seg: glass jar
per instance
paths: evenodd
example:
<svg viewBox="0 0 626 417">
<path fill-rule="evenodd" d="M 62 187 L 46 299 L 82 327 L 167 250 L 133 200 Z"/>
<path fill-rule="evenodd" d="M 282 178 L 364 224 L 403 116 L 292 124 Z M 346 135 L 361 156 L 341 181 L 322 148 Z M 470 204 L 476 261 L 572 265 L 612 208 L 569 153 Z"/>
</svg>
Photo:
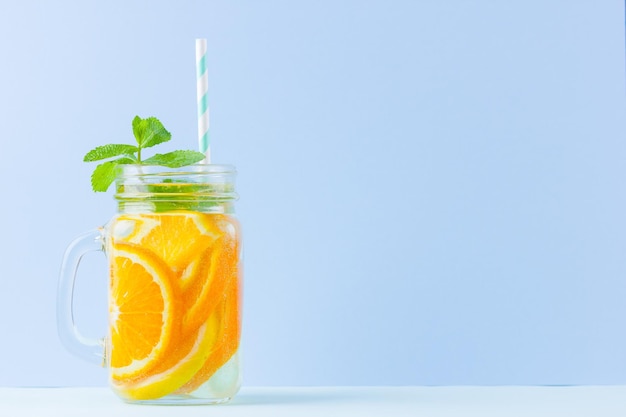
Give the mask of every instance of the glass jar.
<svg viewBox="0 0 626 417">
<path fill-rule="evenodd" d="M 58 296 L 58 326 L 61 339 L 69 350 L 90 360 L 98 360 L 108 367 L 111 388 L 123 399 L 130 402 L 157 404 L 204 404 L 226 402 L 235 395 L 241 384 L 240 356 L 242 272 L 241 258 L 242 242 L 240 225 L 235 215 L 235 170 L 233 166 L 205 164 L 172 169 L 158 166 L 119 165 L 115 182 L 115 197 L 119 211 L 105 226 L 77 238 L 66 250 L 60 276 Z M 109 312 L 108 335 L 99 341 L 83 337 L 74 326 L 71 309 L 74 282 L 80 258 L 89 251 L 103 251 L 108 258 L 109 278 L 108 308 Z"/>
</svg>

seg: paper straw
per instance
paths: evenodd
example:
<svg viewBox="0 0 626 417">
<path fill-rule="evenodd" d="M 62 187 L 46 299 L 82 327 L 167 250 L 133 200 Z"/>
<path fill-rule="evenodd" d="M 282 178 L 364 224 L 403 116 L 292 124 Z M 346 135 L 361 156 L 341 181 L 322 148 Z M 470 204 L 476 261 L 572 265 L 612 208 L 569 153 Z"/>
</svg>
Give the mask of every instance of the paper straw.
<svg viewBox="0 0 626 417">
<path fill-rule="evenodd" d="M 196 59 L 197 81 L 197 94 L 198 116 L 198 140 L 200 152 L 205 154 L 205 158 L 204 163 L 210 163 L 209 119 L 208 96 L 208 79 L 206 63 L 207 39 L 196 39 Z"/>
</svg>

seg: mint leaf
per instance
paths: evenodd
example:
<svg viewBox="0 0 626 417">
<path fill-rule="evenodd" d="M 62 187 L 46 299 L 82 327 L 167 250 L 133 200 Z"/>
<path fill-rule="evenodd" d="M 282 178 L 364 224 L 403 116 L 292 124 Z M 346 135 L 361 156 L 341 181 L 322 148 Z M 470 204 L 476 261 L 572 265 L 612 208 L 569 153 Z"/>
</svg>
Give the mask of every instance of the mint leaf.
<svg viewBox="0 0 626 417">
<path fill-rule="evenodd" d="M 133 132 L 140 149 L 141 148 L 147 148 L 171 140 L 171 133 L 167 131 L 159 120 L 153 116 L 146 119 L 142 119 L 137 115 L 132 122 Z"/>
<path fill-rule="evenodd" d="M 122 164 L 150 164 L 176 168 L 196 163 L 204 159 L 205 155 L 197 151 L 183 150 L 175 151 L 164 154 L 156 154 L 142 162 L 142 150 L 170 140 L 171 135 L 157 118 L 151 117 L 144 119 L 136 115 L 132 122 L 133 133 L 138 146 L 122 144 L 110 144 L 94 148 L 85 155 L 84 162 L 91 162 L 116 157 L 120 158 L 99 164 L 95 169 L 91 177 L 92 189 L 97 192 L 105 192 L 116 178 L 116 166 Z"/>
<path fill-rule="evenodd" d="M 172 168 L 176 168 L 196 163 L 204 159 L 205 155 L 201 152 L 188 150 L 179 150 L 163 154 L 157 154 L 143 161 L 143 164 L 148 164 L 164 166 Z"/>
<path fill-rule="evenodd" d="M 116 167 L 120 164 L 131 164 L 137 161 L 128 157 L 124 157 L 115 160 L 102 163 L 97 166 L 91 176 L 91 182 L 93 190 L 97 192 L 106 192 L 116 177 Z"/>
<path fill-rule="evenodd" d="M 86 154 L 83 160 L 85 162 L 91 162 L 109 158 L 122 155 L 131 155 L 135 153 L 140 149 L 135 146 L 123 144 L 107 144 L 109 145 L 99 146 L 93 149 Z"/>
</svg>

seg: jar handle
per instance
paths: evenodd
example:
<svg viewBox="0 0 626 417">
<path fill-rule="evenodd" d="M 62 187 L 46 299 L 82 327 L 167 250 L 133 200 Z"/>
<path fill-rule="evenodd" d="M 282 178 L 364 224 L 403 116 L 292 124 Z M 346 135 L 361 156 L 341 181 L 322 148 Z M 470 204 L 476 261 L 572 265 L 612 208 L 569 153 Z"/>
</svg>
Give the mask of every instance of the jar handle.
<svg viewBox="0 0 626 417">
<path fill-rule="evenodd" d="M 105 366 L 105 338 L 94 339 L 83 336 L 75 325 L 73 310 L 73 296 L 77 271 L 82 257 L 89 252 L 99 251 L 104 253 L 104 238 L 102 230 L 98 229 L 83 234 L 74 239 L 67 248 L 64 255 L 60 272 L 57 290 L 57 329 L 61 342 L 68 351 L 90 362 Z"/>
</svg>

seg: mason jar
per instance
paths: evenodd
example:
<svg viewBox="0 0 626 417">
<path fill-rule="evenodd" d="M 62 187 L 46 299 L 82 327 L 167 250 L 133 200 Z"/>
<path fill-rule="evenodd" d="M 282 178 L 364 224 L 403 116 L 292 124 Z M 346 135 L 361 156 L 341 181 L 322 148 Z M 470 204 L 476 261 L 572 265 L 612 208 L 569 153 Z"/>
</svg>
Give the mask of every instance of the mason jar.
<svg viewBox="0 0 626 417">
<path fill-rule="evenodd" d="M 235 168 L 229 165 L 201 164 L 172 169 L 159 166 L 133 165 L 119 165 L 115 181 L 117 212 L 107 224 L 75 239 L 66 250 L 59 279 L 57 314 L 59 334 L 64 345 L 73 353 L 108 367 L 110 386 L 117 395 L 129 402 L 156 404 L 205 404 L 226 402 L 236 394 L 241 384 L 240 348 L 242 295 L 242 246 L 241 227 L 235 215 Z M 85 253 L 102 250 L 108 259 L 108 335 L 95 341 L 84 337 L 74 324 L 72 313 L 72 294 L 80 260 Z"/>
</svg>

